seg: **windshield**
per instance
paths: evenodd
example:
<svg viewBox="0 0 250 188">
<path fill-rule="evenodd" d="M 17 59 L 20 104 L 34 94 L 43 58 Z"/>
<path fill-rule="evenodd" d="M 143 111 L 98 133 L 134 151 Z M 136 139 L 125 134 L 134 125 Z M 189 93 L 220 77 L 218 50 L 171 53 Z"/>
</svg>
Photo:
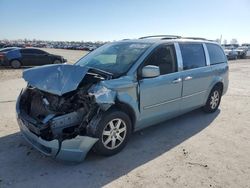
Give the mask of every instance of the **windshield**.
<svg viewBox="0 0 250 188">
<path fill-rule="evenodd" d="M 111 73 L 116 77 L 121 75 L 127 72 L 134 62 L 138 60 L 141 55 L 148 49 L 151 44 L 147 43 L 124 42 L 123 42 L 119 42 L 115 43 L 109 43 L 101 47 L 90 53 L 81 59 L 76 63 L 76 65 L 85 66 L 102 70 Z"/>
</svg>

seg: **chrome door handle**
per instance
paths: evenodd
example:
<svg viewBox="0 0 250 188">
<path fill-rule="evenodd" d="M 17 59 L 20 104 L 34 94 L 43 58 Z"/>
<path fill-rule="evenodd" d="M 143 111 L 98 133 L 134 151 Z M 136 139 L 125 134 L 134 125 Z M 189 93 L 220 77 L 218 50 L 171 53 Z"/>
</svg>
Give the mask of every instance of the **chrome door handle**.
<svg viewBox="0 0 250 188">
<path fill-rule="evenodd" d="M 191 80 L 193 78 L 190 76 L 188 76 L 183 80 L 188 81 L 186 80 Z"/>
<path fill-rule="evenodd" d="M 178 78 L 172 81 L 172 83 L 175 83 L 173 84 L 181 82 L 183 80 L 180 78 Z"/>
</svg>

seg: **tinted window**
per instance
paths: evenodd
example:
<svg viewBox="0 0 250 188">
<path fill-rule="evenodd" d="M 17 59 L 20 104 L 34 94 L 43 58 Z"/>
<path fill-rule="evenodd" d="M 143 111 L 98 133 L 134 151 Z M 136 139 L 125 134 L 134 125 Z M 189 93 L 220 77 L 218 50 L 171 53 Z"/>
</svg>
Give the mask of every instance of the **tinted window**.
<svg viewBox="0 0 250 188">
<path fill-rule="evenodd" d="M 47 53 L 41 50 L 35 49 L 34 48 L 34 52 L 37 54 L 45 54 Z"/>
<path fill-rule="evenodd" d="M 47 52 L 41 51 L 43 50 L 33 49 L 23 49 L 22 48 L 21 53 L 30 54 L 44 54 Z"/>
<path fill-rule="evenodd" d="M 213 44 L 206 44 L 209 54 L 210 59 L 210 63 L 211 65 L 225 62 L 226 60 L 225 54 L 224 53 L 222 49 L 217 45 Z"/>
<path fill-rule="evenodd" d="M 22 49 L 21 52 L 22 53 L 26 54 L 31 53 L 33 53 L 33 49 Z"/>
<path fill-rule="evenodd" d="M 148 57 L 143 65 L 143 67 L 147 65 L 154 65 L 159 67 L 160 69 L 160 73 L 161 75 L 176 72 L 177 70 L 176 56 L 175 52 L 174 47 L 173 45 L 165 45 L 160 47 L 159 47 Z"/>
<path fill-rule="evenodd" d="M 205 54 L 204 52 L 203 45 L 201 44 L 180 44 L 181 54 L 182 52 L 183 65 L 183 69 L 185 70 L 197 68 L 206 66 Z"/>
</svg>

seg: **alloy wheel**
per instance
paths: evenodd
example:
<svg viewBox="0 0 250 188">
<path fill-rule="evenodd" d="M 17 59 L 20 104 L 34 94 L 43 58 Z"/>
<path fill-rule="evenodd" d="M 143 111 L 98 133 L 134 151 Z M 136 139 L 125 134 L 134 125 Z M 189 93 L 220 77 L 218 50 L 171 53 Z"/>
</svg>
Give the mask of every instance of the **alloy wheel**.
<svg viewBox="0 0 250 188">
<path fill-rule="evenodd" d="M 127 131 L 127 127 L 125 123 L 122 119 L 118 118 L 112 120 L 104 127 L 102 135 L 102 142 L 104 146 L 105 147 L 112 150 L 118 147 L 118 146 L 122 144 L 125 139 Z"/>
<path fill-rule="evenodd" d="M 214 109 L 218 106 L 220 97 L 220 95 L 219 91 L 215 90 L 211 96 L 210 105 L 212 109 Z"/>
</svg>

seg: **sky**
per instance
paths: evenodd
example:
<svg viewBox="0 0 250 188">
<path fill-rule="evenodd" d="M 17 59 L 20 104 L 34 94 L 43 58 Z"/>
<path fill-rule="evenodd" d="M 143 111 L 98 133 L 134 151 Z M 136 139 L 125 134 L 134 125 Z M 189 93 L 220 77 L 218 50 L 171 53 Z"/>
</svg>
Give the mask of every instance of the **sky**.
<svg viewBox="0 0 250 188">
<path fill-rule="evenodd" d="M 0 0 L 0 39 L 29 39 L 63 41 L 108 41 L 119 40 L 127 38 L 136 38 L 149 35 L 166 34 L 178 35 L 192 37 L 203 37 L 209 39 L 216 39 L 222 37 L 222 42 L 226 39 L 229 43 L 232 38 L 236 38 L 240 43 L 246 42 L 250 43 L 250 0 L 209 0 L 205 1 L 197 0 Z"/>
</svg>

